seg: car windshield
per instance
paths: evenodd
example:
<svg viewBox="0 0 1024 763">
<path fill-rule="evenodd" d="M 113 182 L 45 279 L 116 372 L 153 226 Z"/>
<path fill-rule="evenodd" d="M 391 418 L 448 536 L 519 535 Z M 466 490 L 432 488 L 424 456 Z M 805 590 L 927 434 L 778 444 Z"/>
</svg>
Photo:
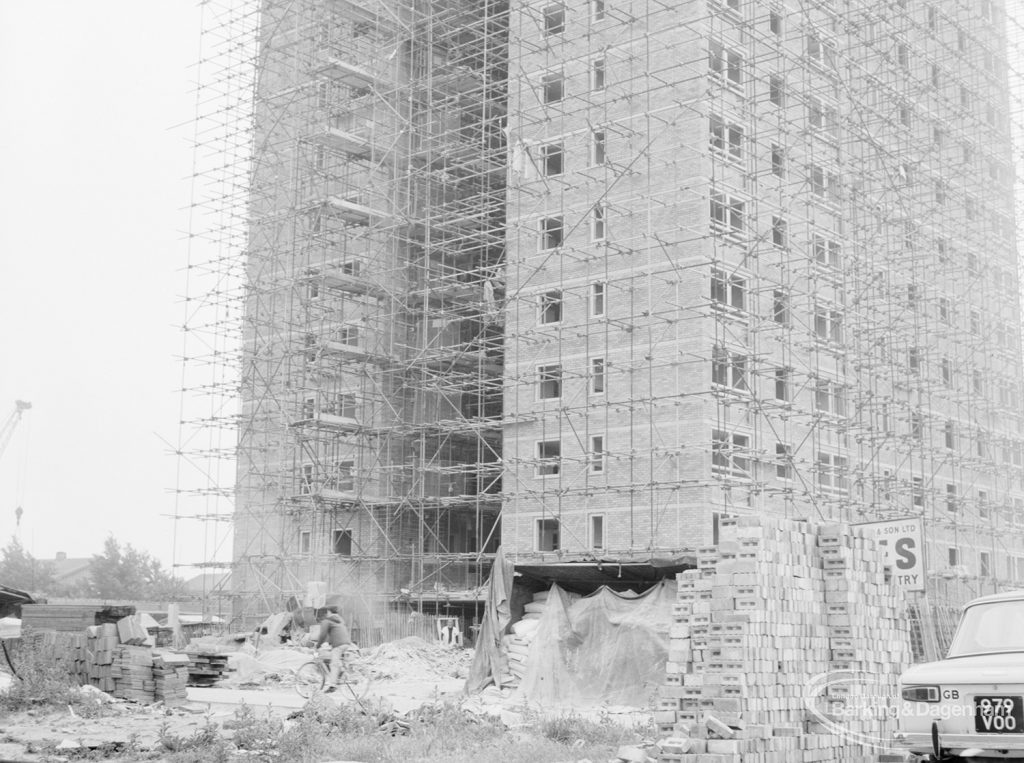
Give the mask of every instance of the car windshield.
<svg viewBox="0 0 1024 763">
<path fill-rule="evenodd" d="M 965 611 L 948 652 L 949 657 L 992 652 L 1024 651 L 1024 600 L 1012 600 L 971 606 Z"/>
</svg>

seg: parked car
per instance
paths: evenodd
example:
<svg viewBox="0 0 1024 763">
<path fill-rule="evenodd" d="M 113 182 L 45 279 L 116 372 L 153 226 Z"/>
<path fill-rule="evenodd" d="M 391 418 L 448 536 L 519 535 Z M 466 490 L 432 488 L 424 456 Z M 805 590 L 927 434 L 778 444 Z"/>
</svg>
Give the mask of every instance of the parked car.
<svg viewBox="0 0 1024 763">
<path fill-rule="evenodd" d="M 1024 589 L 975 599 L 965 606 L 946 659 L 913 666 L 900 676 L 899 730 L 896 735 L 897 743 L 918 756 L 917 760 L 986 763 L 1024 758 Z"/>
</svg>

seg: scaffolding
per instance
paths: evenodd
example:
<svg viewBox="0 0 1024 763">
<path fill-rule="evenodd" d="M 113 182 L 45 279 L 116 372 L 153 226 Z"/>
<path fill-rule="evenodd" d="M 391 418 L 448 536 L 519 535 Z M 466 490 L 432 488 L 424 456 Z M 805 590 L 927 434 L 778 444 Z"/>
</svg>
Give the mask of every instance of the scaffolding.
<svg viewBox="0 0 1024 763">
<path fill-rule="evenodd" d="M 223 227 L 227 280 L 244 291 L 227 295 L 226 319 L 242 327 L 232 356 L 221 361 L 238 364 L 237 475 L 233 493 L 234 546 L 230 584 L 239 618 L 259 617 L 313 580 L 366 597 L 411 593 L 435 602 L 445 593 L 479 587 L 499 539 L 505 147 L 506 8 L 498 3 L 263 3 L 227 3 L 214 15 L 205 35 L 246 53 L 223 60 L 222 79 L 247 92 L 247 107 L 231 113 L 233 132 L 250 142 L 250 156 L 234 157 L 247 196 L 244 216 Z M 246 44 L 241 45 L 238 27 L 248 22 Z"/>
<path fill-rule="evenodd" d="M 215 254 L 197 267 L 188 334 L 207 351 L 185 351 L 210 408 L 185 423 L 207 439 L 182 438 L 206 478 L 181 493 L 205 502 L 195 516 L 233 521 L 232 590 L 241 619 L 262 615 L 315 579 L 368 595 L 440 603 L 479 586 L 500 539 L 513 556 L 535 560 L 619 560 L 712 544 L 720 515 L 760 512 L 853 523 L 915 515 L 926 523 L 932 601 L 953 601 L 1024 580 L 1024 482 L 1020 308 L 1014 197 L 1021 88 L 1007 57 L 1022 42 L 1017 9 L 992 2 L 800 4 L 581 0 L 523 4 L 491 0 L 211 2 L 206 33 L 217 55 L 200 91 L 199 156 L 222 156 L 196 172 L 218 190 L 199 199 Z M 238 458 L 235 484 L 208 466 Z"/>
<path fill-rule="evenodd" d="M 918 515 L 925 520 L 932 585 L 958 600 L 1022 579 L 1021 363 L 1011 130 L 1021 113 L 1011 94 L 1006 29 L 1019 29 L 998 3 L 868 4 L 800 6 L 713 0 L 707 3 L 601 3 L 521 6 L 512 13 L 509 132 L 512 149 L 529 157 L 510 185 L 506 374 L 514 420 L 506 430 L 504 539 L 553 560 L 571 551 L 604 557 L 691 547 L 714 541 L 716 513 L 767 513 L 850 522 Z M 966 590 L 950 592 L 944 578 L 967 581 Z"/>
</svg>

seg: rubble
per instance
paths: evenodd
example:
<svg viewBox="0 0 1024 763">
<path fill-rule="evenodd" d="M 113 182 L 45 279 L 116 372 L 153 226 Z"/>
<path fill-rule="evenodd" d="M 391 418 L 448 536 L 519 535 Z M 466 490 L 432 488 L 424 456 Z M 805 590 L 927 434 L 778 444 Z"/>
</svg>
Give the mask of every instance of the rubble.
<svg viewBox="0 0 1024 763">
<path fill-rule="evenodd" d="M 372 679 L 386 679 L 398 677 L 414 680 L 429 680 L 466 677 L 472 658 L 472 651 L 447 648 L 437 644 L 430 643 L 417 636 L 412 636 L 400 640 L 389 642 L 360 653 L 350 663 L 360 674 Z"/>
</svg>

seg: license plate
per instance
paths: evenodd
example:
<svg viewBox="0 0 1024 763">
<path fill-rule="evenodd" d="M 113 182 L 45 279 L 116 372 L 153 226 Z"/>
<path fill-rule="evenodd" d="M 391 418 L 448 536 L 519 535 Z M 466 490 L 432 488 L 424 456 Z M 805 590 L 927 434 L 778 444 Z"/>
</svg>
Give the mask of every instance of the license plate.
<svg viewBox="0 0 1024 763">
<path fill-rule="evenodd" d="M 981 733 L 1024 733 L 1024 703 L 1021 696 L 976 696 L 974 700 L 975 704 L 975 731 Z"/>
</svg>

